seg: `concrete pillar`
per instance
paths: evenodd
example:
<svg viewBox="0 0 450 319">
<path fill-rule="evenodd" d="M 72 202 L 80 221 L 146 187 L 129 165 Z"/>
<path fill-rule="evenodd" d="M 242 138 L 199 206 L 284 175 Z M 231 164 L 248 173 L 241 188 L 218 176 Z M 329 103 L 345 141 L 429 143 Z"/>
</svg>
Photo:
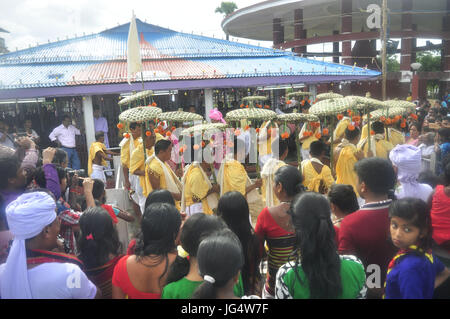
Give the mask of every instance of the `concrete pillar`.
<svg viewBox="0 0 450 319">
<path fill-rule="evenodd" d="M 340 53 L 339 46 L 339 42 L 333 42 L 333 63 L 339 63 L 339 51 Z M 339 33 L 339 31 L 338 30 L 334 30 L 333 33 L 333 35 L 338 35 Z"/>
<path fill-rule="evenodd" d="M 400 71 L 410 71 L 411 67 L 412 59 L 412 55 L 411 57 L 412 52 L 413 38 L 411 37 L 404 37 L 401 41 L 401 50 Z M 402 15 L 402 31 L 413 31 L 412 22 L 412 16 L 411 12 L 413 8 L 412 0 L 402 0 L 402 12 L 404 12 Z"/>
<path fill-rule="evenodd" d="M 90 96 L 85 96 L 87 97 L 83 97 L 82 101 L 83 111 L 83 116 L 86 134 L 86 139 L 87 147 L 88 151 L 90 146 L 94 141 L 95 143 L 95 130 L 94 125 L 93 108 L 92 97 Z"/>
<path fill-rule="evenodd" d="M 284 41 L 284 28 L 281 23 L 281 19 L 280 18 L 276 18 L 274 19 L 273 20 L 273 44 L 274 46 L 280 44 L 282 44 Z"/>
<path fill-rule="evenodd" d="M 211 122 L 211 120 L 209 117 L 209 113 L 213 108 L 213 89 L 204 89 L 204 95 L 205 113 L 205 120 L 206 118 L 208 122 Z"/>
<path fill-rule="evenodd" d="M 303 25 L 303 9 L 297 9 L 295 10 L 294 11 L 294 40 L 297 40 L 306 39 L 306 30 L 304 30 Z M 294 48 L 294 52 L 300 55 L 307 52 L 307 47 L 305 46 L 297 46 L 295 47 Z"/>
<path fill-rule="evenodd" d="M 341 13 L 342 17 L 341 24 L 341 34 L 348 34 L 352 33 L 352 0 L 342 0 L 341 5 Z M 342 53 L 341 60 L 342 64 L 351 65 L 352 63 L 351 45 L 351 41 L 342 41 Z"/>
</svg>

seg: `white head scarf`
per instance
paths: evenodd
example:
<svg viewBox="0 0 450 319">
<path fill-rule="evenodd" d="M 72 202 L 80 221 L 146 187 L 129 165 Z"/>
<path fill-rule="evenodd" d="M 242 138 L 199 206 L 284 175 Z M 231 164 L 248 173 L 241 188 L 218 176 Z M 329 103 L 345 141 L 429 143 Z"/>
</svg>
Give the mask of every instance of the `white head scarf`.
<svg viewBox="0 0 450 319">
<path fill-rule="evenodd" d="M 21 195 L 6 207 L 6 214 L 9 227 L 11 232 L 15 237 L 7 259 L 6 264 L 1 281 L 1 299 L 31 299 L 32 295 L 28 279 L 28 274 L 26 256 L 25 240 L 37 236 L 43 229 L 54 221 L 57 215 L 55 211 L 56 205 L 55 201 L 51 196 L 44 192 L 29 192 Z"/>
<path fill-rule="evenodd" d="M 421 187 L 417 180 L 421 169 L 421 151 L 419 148 L 412 145 L 402 144 L 403 145 L 398 145 L 390 151 L 389 157 L 391 161 L 398 169 L 398 180 L 402 185 L 405 195 L 414 197 L 421 192 Z"/>
</svg>

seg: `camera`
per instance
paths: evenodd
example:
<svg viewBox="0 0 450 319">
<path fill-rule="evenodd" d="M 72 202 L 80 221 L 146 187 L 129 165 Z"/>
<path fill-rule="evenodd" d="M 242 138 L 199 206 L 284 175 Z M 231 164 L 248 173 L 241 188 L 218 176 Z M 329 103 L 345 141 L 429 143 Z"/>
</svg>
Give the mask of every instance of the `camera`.
<svg viewBox="0 0 450 319">
<path fill-rule="evenodd" d="M 69 181 L 71 181 L 73 176 L 76 174 L 79 177 L 83 178 L 87 177 L 86 171 L 84 169 L 74 170 L 70 168 L 66 168 L 66 170 L 67 176 Z M 78 186 L 81 187 L 83 186 L 83 180 L 78 180 Z"/>
</svg>

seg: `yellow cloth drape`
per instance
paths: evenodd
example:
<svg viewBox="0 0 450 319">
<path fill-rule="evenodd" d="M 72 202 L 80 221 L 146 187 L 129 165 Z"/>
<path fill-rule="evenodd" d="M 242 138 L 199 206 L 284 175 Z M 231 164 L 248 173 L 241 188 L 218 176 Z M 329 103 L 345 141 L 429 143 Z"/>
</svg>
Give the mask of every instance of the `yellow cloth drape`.
<svg viewBox="0 0 450 319">
<path fill-rule="evenodd" d="M 147 174 L 147 170 L 145 168 L 145 160 L 143 150 L 143 144 L 139 144 L 137 148 L 133 152 L 131 156 L 129 170 L 133 175 L 136 170 L 141 170 L 146 172 L 144 176 L 139 176 L 139 180 L 143 191 L 143 194 L 146 198 L 151 188 L 150 182 Z M 153 147 L 151 150 L 146 149 L 146 156 L 149 157 L 153 155 L 154 149 Z"/>
<path fill-rule="evenodd" d="M 355 155 L 357 151 L 356 145 L 350 144 L 341 149 L 336 165 L 336 178 L 337 176 L 336 183 L 339 184 L 344 184 L 352 186 L 356 194 L 358 194 L 357 187 L 358 182 L 358 178 L 354 168 L 355 163 L 356 165 L 357 159 Z"/>
<path fill-rule="evenodd" d="M 98 152 L 105 152 L 106 150 L 106 145 L 102 143 L 97 141 L 92 143 L 89 150 L 88 163 L 88 176 L 91 176 L 92 172 L 92 170 L 93 160 L 94 160 L 97 153 Z M 106 162 L 103 158 L 101 164 L 102 166 L 106 166 Z"/>
<path fill-rule="evenodd" d="M 375 142 L 376 156 L 377 157 L 388 159 L 388 155 L 389 153 L 394 147 L 391 143 L 385 140 L 376 140 Z M 364 153 L 367 157 L 368 148 L 368 144 L 367 141 L 364 145 L 363 150 L 364 148 Z"/>
<path fill-rule="evenodd" d="M 166 177 L 163 169 L 159 161 L 158 161 L 154 159 L 149 162 L 151 163 L 146 164 L 146 175 L 147 189 L 148 193 L 147 194 L 154 190 L 153 189 L 150 182 L 149 175 L 159 178 L 159 188 L 162 189 L 167 189 Z M 172 178 L 178 178 L 168 164 L 164 162 L 164 164 L 169 171 L 172 175 Z M 175 201 L 176 206 L 179 211 L 181 207 L 180 201 Z"/>
<path fill-rule="evenodd" d="M 129 138 L 122 147 L 121 150 L 121 164 L 126 167 L 129 168 L 130 166 L 130 140 Z M 134 144 L 134 149 L 136 149 L 139 145 L 140 144 L 139 139 L 135 139 L 133 140 Z"/>
<path fill-rule="evenodd" d="M 313 129 L 313 134 L 307 138 L 302 141 L 302 149 L 307 150 L 309 150 L 310 146 L 311 143 L 318 140 L 316 136 L 315 135 L 320 131 L 320 127 L 317 127 Z M 307 129 L 307 127 L 306 122 L 299 134 L 299 135 L 300 140 L 303 136 L 303 134 Z"/>
<path fill-rule="evenodd" d="M 268 133 L 267 129 L 268 130 L 270 126 L 268 121 L 264 121 L 260 127 L 260 135 L 261 141 L 258 141 L 258 152 L 259 156 L 264 156 L 272 153 L 271 145 L 272 141 L 272 135 Z M 266 139 L 263 138 L 263 137 L 265 133 Z"/>
<path fill-rule="evenodd" d="M 394 147 L 397 145 L 401 144 L 405 144 L 405 137 L 401 132 L 397 130 L 392 128 L 388 128 L 389 136 L 389 141 Z M 387 137 L 386 135 L 386 139 L 387 141 Z"/>
<path fill-rule="evenodd" d="M 230 191 L 239 191 L 242 195 L 246 196 L 246 187 L 248 178 L 247 173 L 243 165 L 237 161 L 230 161 L 226 163 L 225 162 L 223 188 L 222 193 L 224 194 Z"/>
<path fill-rule="evenodd" d="M 267 206 L 266 201 L 267 203 L 266 195 L 267 189 L 268 177 L 265 177 L 261 175 L 262 179 L 262 183 L 261 190 L 262 197 L 265 205 Z M 281 161 L 280 160 L 273 170 L 272 177 L 271 179 L 274 180 L 274 175 L 277 170 L 281 167 L 287 165 L 285 162 Z M 278 198 L 274 195 L 273 194 L 273 190 L 270 190 L 272 199 L 275 206 L 279 204 L 279 202 Z M 273 185 L 269 185 L 269 187 L 273 187 Z"/>
<path fill-rule="evenodd" d="M 351 119 L 349 117 L 345 117 L 341 120 L 340 120 L 336 127 L 334 131 L 334 140 L 345 137 L 345 135 L 344 137 L 345 131 L 350 123 L 351 123 Z"/>
<path fill-rule="evenodd" d="M 327 165 L 323 165 L 320 173 L 317 173 L 313 166 L 311 161 L 309 161 L 303 166 L 302 164 L 302 173 L 304 177 L 303 185 L 311 191 L 318 192 L 320 187 L 321 181 L 323 182 L 324 186 L 328 189 L 335 183 L 334 179 L 332 175 L 331 170 Z"/>
<path fill-rule="evenodd" d="M 186 207 L 190 206 L 201 201 L 203 210 L 203 213 L 211 215 L 214 214 L 212 210 L 209 206 L 206 195 L 210 189 L 208 184 L 205 180 L 203 174 L 200 170 L 200 168 L 193 165 L 191 165 L 188 170 L 186 174 L 185 191 L 185 197 Z"/>
</svg>

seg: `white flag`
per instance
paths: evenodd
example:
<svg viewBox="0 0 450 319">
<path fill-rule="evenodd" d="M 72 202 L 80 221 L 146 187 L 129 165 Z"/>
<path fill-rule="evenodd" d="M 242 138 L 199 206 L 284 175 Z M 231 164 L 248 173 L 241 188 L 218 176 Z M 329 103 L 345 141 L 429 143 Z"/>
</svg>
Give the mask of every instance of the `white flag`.
<svg viewBox="0 0 450 319">
<path fill-rule="evenodd" d="M 131 86 L 130 80 L 131 76 L 138 72 L 142 72 L 142 65 L 140 51 L 139 41 L 136 23 L 135 19 L 134 10 L 132 16 L 128 35 L 127 48 L 127 81 Z"/>
</svg>

